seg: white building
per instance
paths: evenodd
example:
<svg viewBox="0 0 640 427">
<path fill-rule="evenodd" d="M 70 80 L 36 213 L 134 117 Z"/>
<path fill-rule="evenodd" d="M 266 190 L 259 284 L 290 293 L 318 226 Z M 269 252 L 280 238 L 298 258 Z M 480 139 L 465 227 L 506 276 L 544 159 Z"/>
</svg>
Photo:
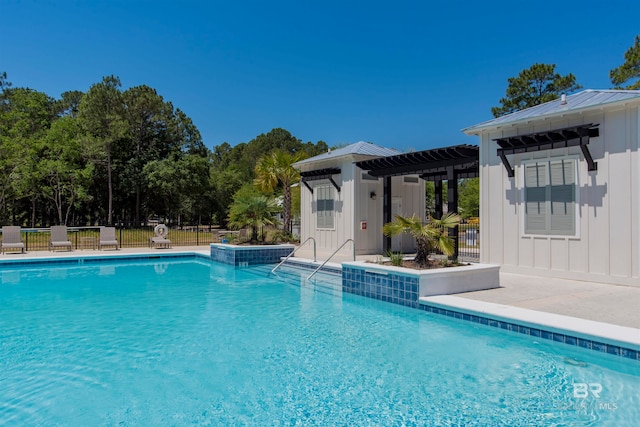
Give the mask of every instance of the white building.
<svg viewBox="0 0 640 427">
<path fill-rule="evenodd" d="M 640 91 L 588 90 L 463 129 L 466 134 L 480 136 L 480 262 L 502 265 L 502 271 L 561 278 L 640 286 Z"/>
<path fill-rule="evenodd" d="M 357 254 L 383 254 L 387 248 L 382 231 L 385 203 L 389 198 L 392 215 L 410 216 L 414 214 L 424 217 L 425 209 L 425 182 L 416 175 L 377 178 L 357 166 L 356 162 L 397 155 L 399 152 L 366 142 L 359 142 L 354 144 L 307 159 L 293 165 L 301 171 L 301 227 L 300 231 L 301 243 L 313 236 L 319 250 L 333 251 L 349 239 L 354 239 Z M 415 240 L 406 234 L 391 239 L 391 250 L 409 253 L 415 251 Z"/>
</svg>

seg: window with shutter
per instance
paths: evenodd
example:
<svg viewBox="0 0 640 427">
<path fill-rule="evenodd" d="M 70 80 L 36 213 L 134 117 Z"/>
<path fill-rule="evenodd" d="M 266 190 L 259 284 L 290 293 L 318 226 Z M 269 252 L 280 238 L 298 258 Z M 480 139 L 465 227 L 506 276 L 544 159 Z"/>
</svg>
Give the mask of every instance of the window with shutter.
<svg viewBox="0 0 640 427">
<path fill-rule="evenodd" d="M 525 204 L 525 234 L 552 235 L 576 235 L 576 161 L 572 159 L 542 161 L 524 164 Z"/>
<path fill-rule="evenodd" d="M 320 186 L 316 188 L 317 200 L 317 228 L 334 228 L 334 187 L 330 186 Z"/>
</svg>

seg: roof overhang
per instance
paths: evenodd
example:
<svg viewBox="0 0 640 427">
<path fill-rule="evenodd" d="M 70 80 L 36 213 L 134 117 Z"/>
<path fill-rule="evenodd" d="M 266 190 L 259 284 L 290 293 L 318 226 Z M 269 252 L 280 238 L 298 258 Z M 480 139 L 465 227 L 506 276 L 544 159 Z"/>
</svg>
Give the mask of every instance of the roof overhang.
<svg viewBox="0 0 640 427">
<path fill-rule="evenodd" d="M 322 169 L 318 169 L 310 171 L 300 172 L 302 182 L 313 194 L 313 190 L 308 182 L 320 180 L 329 180 L 339 193 L 341 189 L 333 179 L 333 175 L 340 174 L 342 170 L 339 168 L 326 168 Z"/>
<path fill-rule="evenodd" d="M 580 146 L 587 162 L 589 171 L 593 171 L 597 170 L 597 163 L 593 159 L 587 147 L 590 138 L 599 136 L 598 124 L 589 123 L 584 125 L 569 127 L 548 131 L 495 139 L 499 147 L 496 154 L 500 157 L 509 177 L 514 177 L 514 171 L 509 162 L 506 155 L 540 151 L 561 148 Z"/>
<path fill-rule="evenodd" d="M 426 180 L 435 181 L 449 179 L 455 179 L 452 174 L 455 173 L 456 178 L 478 177 L 479 155 L 479 147 L 465 144 L 461 145 L 420 151 L 356 162 L 356 165 L 373 176 L 382 177 L 408 175 L 417 175 Z"/>
</svg>

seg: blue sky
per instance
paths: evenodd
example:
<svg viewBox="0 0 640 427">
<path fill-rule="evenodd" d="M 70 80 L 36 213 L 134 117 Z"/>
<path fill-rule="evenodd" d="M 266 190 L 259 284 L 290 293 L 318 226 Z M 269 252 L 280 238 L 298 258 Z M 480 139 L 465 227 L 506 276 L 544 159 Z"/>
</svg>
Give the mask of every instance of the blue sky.
<svg viewBox="0 0 640 427">
<path fill-rule="evenodd" d="M 573 73 L 584 88 L 610 89 L 609 70 L 623 63 L 623 55 L 640 31 L 640 1 L 454 1 L 244 1 L 51 1 L 0 0 L 0 71 L 6 71 L 13 86 L 27 86 L 57 97 L 66 90 L 86 90 L 106 75 L 120 76 L 124 89 L 146 83 L 194 120 L 207 146 L 245 142 L 276 127 L 283 127 L 305 142 L 323 140 L 331 146 L 363 140 L 404 151 L 478 142 L 462 133 L 460 129 L 492 118 L 490 110 L 505 93 L 507 79 L 536 62 L 554 63 L 561 74 Z"/>
</svg>

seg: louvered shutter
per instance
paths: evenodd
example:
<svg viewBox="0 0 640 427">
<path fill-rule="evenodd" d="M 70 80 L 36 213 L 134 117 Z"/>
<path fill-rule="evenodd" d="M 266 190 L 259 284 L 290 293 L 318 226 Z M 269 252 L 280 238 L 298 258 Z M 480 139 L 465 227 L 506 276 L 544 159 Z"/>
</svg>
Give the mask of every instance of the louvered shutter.
<svg viewBox="0 0 640 427">
<path fill-rule="evenodd" d="M 524 168 L 525 180 L 525 233 L 530 234 L 547 234 L 548 201 L 547 196 L 547 184 L 548 178 L 547 167 L 547 163 L 534 163 L 530 164 L 526 164 Z"/>
<path fill-rule="evenodd" d="M 575 161 L 569 160 L 561 160 L 563 161 L 550 162 L 550 225 L 549 234 L 554 235 L 575 235 L 576 191 L 575 166 Z"/>
</svg>

